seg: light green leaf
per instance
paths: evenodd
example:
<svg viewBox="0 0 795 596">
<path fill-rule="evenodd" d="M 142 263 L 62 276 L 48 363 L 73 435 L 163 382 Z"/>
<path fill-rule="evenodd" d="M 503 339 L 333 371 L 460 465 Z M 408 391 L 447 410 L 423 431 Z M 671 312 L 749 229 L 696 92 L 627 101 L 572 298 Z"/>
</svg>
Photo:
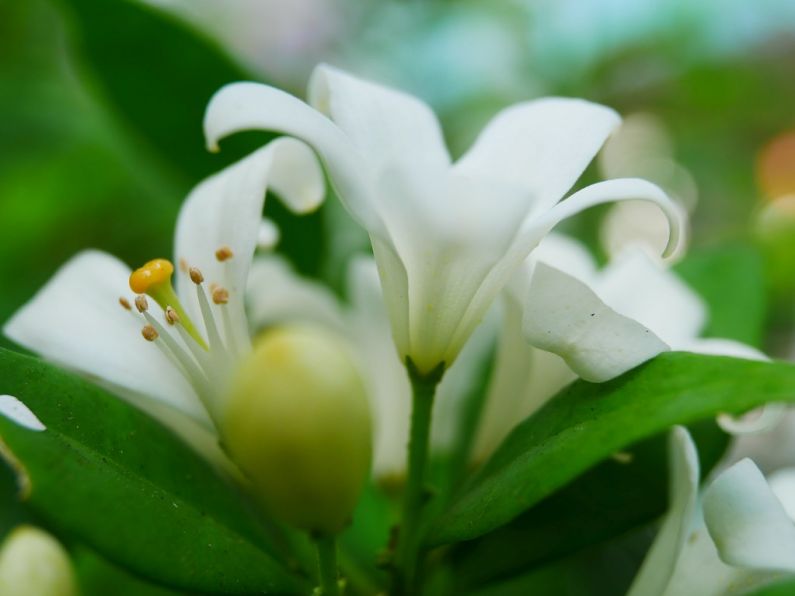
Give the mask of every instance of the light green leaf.
<svg viewBox="0 0 795 596">
<path fill-rule="evenodd" d="M 288 572 L 278 560 L 278 552 L 261 521 L 234 486 L 220 478 L 211 467 L 165 428 L 126 403 L 76 377 L 36 359 L 0 349 L 0 394 L 15 396 L 47 427 L 42 432 L 25 427 L 5 416 L 0 416 L 0 431 L 4 455 L 15 464 L 23 498 L 38 515 L 61 534 L 74 535 L 109 559 L 155 581 L 183 589 L 214 593 L 300 593 L 303 581 Z"/>
<path fill-rule="evenodd" d="M 518 427 L 477 474 L 447 512 L 436 521 L 429 536 L 429 543 L 438 544 L 475 538 L 507 523 L 521 513 L 567 484 L 601 460 L 638 441 L 658 433 L 675 424 L 688 424 L 712 417 L 719 412 L 739 414 L 771 401 L 795 402 L 795 366 L 783 363 L 760 362 L 684 353 L 667 353 L 609 383 L 597 384 L 578 381 Z"/>
</svg>

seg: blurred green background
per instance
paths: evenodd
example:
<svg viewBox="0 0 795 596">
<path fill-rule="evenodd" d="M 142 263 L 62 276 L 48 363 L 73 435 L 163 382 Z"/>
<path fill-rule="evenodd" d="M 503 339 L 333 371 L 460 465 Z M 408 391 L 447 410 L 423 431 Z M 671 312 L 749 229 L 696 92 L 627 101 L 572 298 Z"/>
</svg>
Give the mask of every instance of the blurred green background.
<svg viewBox="0 0 795 596">
<path fill-rule="evenodd" d="M 777 357 L 795 358 L 792 331 L 795 307 L 795 7 L 793 0 L 680 0 L 640 2 L 629 0 L 508 0 L 473 2 L 314 0 L 159 0 L 148 3 L 119 0 L 0 0 L 0 321 L 6 321 L 70 256 L 87 247 L 105 249 L 133 265 L 171 253 L 173 227 L 179 205 L 192 185 L 263 141 L 264 135 L 248 134 L 227 142 L 219 156 L 205 152 L 201 132 L 201 115 L 211 94 L 224 83 L 242 79 L 263 80 L 301 95 L 313 65 L 323 60 L 413 92 L 432 104 L 441 116 L 453 154 L 461 154 L 493 112 L 516 101 L 549 94 L 578 96 L 611 105 L 627 117 L 626 133 L 604 153 L 584 177 L 642 175 L 662 185 L 692 211 L 691 255 L 679 269 L 713 306 L 734 292 L 734 306 L 714 309 L 709 331 L 760 345 Z M 366 250 L 366 242 L 332 200 L 311 217 L 294 218 L 272 200 L 266 209 L 283 230 L 280 248 L 300 270 L 340 288 L 345 257 L 352 251 Z M 605 256 L 604 208 L 586 214 L 568 228 Z M 78 559 L 99 587 L 112 576 L 104 563 L 83 552 Z M 2 532 L 21 516 L 10 500 L 2 505 Z M 3 470 L 1 495 L 12 494 L 12 478 Z M 699 280 L 717 277 L 722 283 L 699 285 Z"/>
</svg>

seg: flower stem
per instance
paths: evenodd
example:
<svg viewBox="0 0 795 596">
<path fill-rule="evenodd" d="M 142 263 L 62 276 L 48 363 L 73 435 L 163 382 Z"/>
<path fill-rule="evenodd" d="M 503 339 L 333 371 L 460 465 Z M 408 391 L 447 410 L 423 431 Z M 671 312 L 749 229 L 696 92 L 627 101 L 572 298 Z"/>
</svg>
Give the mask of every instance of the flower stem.
<svg viewBox="0 0 795 596">
<path fill-rule="evenodd" d="M 407 479 L 404 496 L 401 526 L 396 554 L 397 573 L 396 582 L 396 593 L 416 593 L 420 549 L 422 540 L 421 531 L 422 513 L 425 502 L 425 478 L 428 456 L 433 404 L 436 388 L 442 377 L 445 369 L 443 363 L 427 374 L 420 373 L 408 358 L 406 364 L 412 387 L 412 411 L 410 435 L 408 450 L 408 462 Z"/>
<path fill-rule="evenodd" d="M 320 595 L 325 596 L 339 596 L 340 594 L 338 578 L 336 538 L 332 535 L 316 535 L 314 538 L 317 550 L 318 558 L 318 564 L 320 583 Z"/>
</svg>

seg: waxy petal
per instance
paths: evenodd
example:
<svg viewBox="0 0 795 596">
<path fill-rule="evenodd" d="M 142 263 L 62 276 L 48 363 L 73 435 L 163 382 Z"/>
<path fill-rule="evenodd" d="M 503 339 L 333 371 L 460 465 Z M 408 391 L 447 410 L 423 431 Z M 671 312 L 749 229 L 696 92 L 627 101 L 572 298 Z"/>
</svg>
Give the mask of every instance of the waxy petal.
<svg viewBox="0 0 795 596">
<path fill-rule="evenodd" d="M 450 165 L 450 159 L 437 118 L 428 106 L 413 96 L 351 75 L 328 65 L 321 64 L 314 70 L 309 86 L 309 104 L 329 116 L 348 137 L 375 172 L 380 172 L 385 165 L 399 161 L 420 164 L 424 167 L 442 170 Z"/>
<path fill-rule="evenodd" d="M 160 402 L 193 418 L 205 426 L 209 425 L 209 419 L 197 396 L 183 376 L 155 345 L 145 340 L 140 333 L 146 321 L 133 309 L 128 311 L 119 304 L 119 297 L 125 297 L 132 304 L 133 296 L 128 285 L 130 269 L 112 256 L 96 251 L 86 251 L 75 256 L 64 265 L 42 289 L 5 324 L 4 333 L 19 344 L 58 364 L 88 376 L 145 409 L 147 399 Z"/>
<path fill-rule="evenodd" d="M 243 82 L 230 84 L 220 89 L 212 98 L 205 112 L 204 125 L 205 136 L 209 147 L 216 150 L 219 140 L 234 133 L 249 130 L 275 131 L 293 136 L 306 142 L 315 149 L 327 167 L 329 174 L 341 200 L 356 220 L 369 231 L 385 232 L 379 215 L 372 205 L 374 194 L 374 174 L 362 165 L 367 162 L 350 139 L 328 118 L 297 98 L 276 88 L 256 83 Z"/>
<path fill-rule="evenodd" d="M 669 509 L 650 549 L 628 592 L 628 596 L 656 596 L 665 594 L 670 582 L 693 525 L 697 509 L 699 480 L 699 462 L 695 446 L 687 430 L 682 427 L 675 427 L 671 432 L 669 440 Z"/>
<path fill-rule="evenodd" d="M 526 222 L 520 233 L 520 246 L 534 248 L 542 238 L 560 222 L 591 207 L 605 203 L 632 200 L 646 200 L 658 205 L 669 221 L 669 240 L 663 256 L 668 256 L 675 251 L 681 240 L 685 215 L 682 209 L 675 203 L 657 186 L 645 180 L 634 178 L 627 178 L 603 181 L 583 188 L 536 217 L 531 218 Z"/>
<path fill-rule="evenodd" d="M 455 165 L 456 170 L 478 178 L 500 182 L 521 188 L 532 198 L 535 207 L 542 210 L 551 207 L 572 187 L 612 132 L 620 123 L 620 116 L 610 108 L 578 99 L 552 97 L 535 100 L 511 106 L 496 115 L 481 133 L 472 147 Z"/>
<path fill-rule="evenodd" d="M 732 566 L 761 570 L 795 572 L 795 526 L 782 505 L 774 495 L 761 472 L 751 460 L 744 459 L 734 465 L 719 476 L 705 492 L 703 502 L 705 522 L 722 560 Z"/>
<path fill-rule="evenodd" d="M 535 266 L 526 298 L 523 327 L 526 339 L 536 347 L 560 355 L 575 372 L 584 379 L 593 382 L 603 382 L 620 375 L 662 352 L 670 348 L 651 331 L 636 321 L 618 314 L 607 306 L 587 285 L 573 277 L 543 263 L 539 263 Z"/>
<path fill-rule="evenodd" d="M 344 318 L 336 297 L 328 288 L 316 282 L 299 277 L 285 260 L 277 256 L 269 255 L 256 258 L 252 264 L 247 289 L 248 318 L 250 327 L 255 333 L 265 326 L 288 322 L 294 323 L 313 322 L 338 331 L 345 330 Z"/>
<path fill-rule="evenodd" d="M 179 294 L 198 324 L 201 320 L 199 307 L 187 267 L 198 267 L 208 284 L 216 283 L 229 291 L 229 302 L 220 308 L 228 308 L 237 344 L 244 344 L 249 340 L 243 298 L 252 257 L 258 244 L 266 191 L 270 187 L 279 192 L 284 202 L 295 211 L 302 212 L 316 208 L 322 200 L 324 192 L 323 174 L 312 150 L 302 142 L 292 138 L 282 138 L 271 143 L 202 182 L 190 193 L 180 212 L 177 224 L 175 252 L 182 272 L 178 275 Z M 216 258 L 216 251 L 222 248 L 231 249 L 231 258 L 222 262 Z"/>
<path fill-rule="evenodd" d="M 640 249 L 629 249 L 600 272 L 598 280 L 593 286 L 601 299 L 616 312 L 633 319 L 652 330 L 656 335 L 675 349 L 681 349 L 701 332 L 707 320 L 707 308 L 700 296 L 687 286 L 675 273 L 653 259 Z"/>
</svg>

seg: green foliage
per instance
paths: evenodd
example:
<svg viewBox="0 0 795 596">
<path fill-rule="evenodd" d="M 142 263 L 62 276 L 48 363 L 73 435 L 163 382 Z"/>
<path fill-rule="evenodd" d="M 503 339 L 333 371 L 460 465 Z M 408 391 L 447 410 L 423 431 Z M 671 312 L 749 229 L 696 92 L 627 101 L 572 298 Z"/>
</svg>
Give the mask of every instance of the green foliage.
<svg viewBox="0 0 795 596">
<path fill-rule="evenodd" d="M 716 337 L 732 339 L 757 347 L 762 345 L 767 306 L 762 258 L 754 247 L 744 244 L 736 244 L 691 252 L 676 268 L 676 272 L 686 281 L 688 285 L 699 293 L 708 305 L 709 317 L 704 335 L 708 337 Z"/>
<path fill-rule="evenodd" d="M 638 441 L 660 432 L 675 424 L 687 424 L 712 417 L 719 412 L 739 414 L 771 401 L 795 401 L 795 366 L 782 363 L 759 362 L 683 353 L 667 353 L 611 382 L 599 384 L 578 381 L 521 424 L 474 477 L 464 492 L 434 526 L 429 540 L 436 544 L 474 538 L 501 526 L 565 485 L 601 460 Z"/>
<path fill-rule="evenodd" d="M 112 560 L 156 581 L 186 589 L 214 593 L 293 593 L 300 590 L 302 581 L 289 573 L 281 563 L 276 541 L 264 531 L 264 522 L 248 509 L 240 493 L 170 432 L 133 407 L 82 380 L 35 359 L 0 350 L 0 393 L 13 395 L 25 403 L 48 428 L 42 432 L 28 430 L 5 418 L 0 418 L 0 433 L 8 450 L 24 469 L 23 495 L 32 509 L 61 533 L 77 537 Z"/>
</svg>

